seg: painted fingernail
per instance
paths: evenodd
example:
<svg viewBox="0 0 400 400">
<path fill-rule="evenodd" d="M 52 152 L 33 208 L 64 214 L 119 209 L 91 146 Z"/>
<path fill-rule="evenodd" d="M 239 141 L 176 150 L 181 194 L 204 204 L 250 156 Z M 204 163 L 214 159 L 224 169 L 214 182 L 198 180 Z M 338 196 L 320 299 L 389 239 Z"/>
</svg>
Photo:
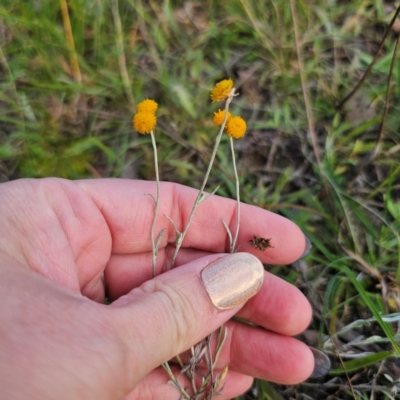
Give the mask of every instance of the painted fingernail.
<svg viewBox="0 0 400 400">
<path fill-rule="evenodd" d="M 310 252 L 312 247 L 312 244 L 309 238 L 304 234 L 306 242 L 305 247 L 305 249 L 303 253 L 300 258 L 301 259 L 305 258 Z"/>
<path fill-rule="evenodd" d="M 327 355 L 322 351 L 312 347 L 310 347 L 310 349 L 313 353 L 315 361 L 315 364 L 314 369 L 310 377 L 311 378 L 319 378 L 325 376 L 330 370 L 331 366 L 331 362 Z"/>
<path fill-rule="evenodd" d="M 257 293 L 260 289 L 262 285 L 264 277 L 264 269 L 262 263 L 254 256 L 245 252 L 228 255 L 218 259 L 206 267 L 201 273 L 201 278 L 208 296 L 215 307 L 220 310 L 229 309 L 240 305 L 245 302 Z"/>
</svg>

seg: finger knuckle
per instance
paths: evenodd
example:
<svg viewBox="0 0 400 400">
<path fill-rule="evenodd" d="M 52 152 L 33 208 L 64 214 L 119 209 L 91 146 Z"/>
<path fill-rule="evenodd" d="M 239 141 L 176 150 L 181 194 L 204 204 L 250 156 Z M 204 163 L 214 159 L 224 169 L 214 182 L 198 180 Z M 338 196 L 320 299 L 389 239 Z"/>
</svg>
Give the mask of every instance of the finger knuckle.
<svg viewBox="0 0 400 400">
<path fill-rule="evenodd" d="M 175 286 L 168 283 L 156 280 L 146 282 L 142 286 L 142 290 L 146 292 L 154 295 L 157 300 L 159 309 L 157 314 L 160 316 L 161 328 L 162 330 L 167 324 L 168 330 L 173 337 L 171 338 L 177 345 L 182 344 L 187 340 L 185 339 L 193 334 L 196 320 L 196 313 L 190 300 L 183 291 L 178 290 Z"/>
</svg>

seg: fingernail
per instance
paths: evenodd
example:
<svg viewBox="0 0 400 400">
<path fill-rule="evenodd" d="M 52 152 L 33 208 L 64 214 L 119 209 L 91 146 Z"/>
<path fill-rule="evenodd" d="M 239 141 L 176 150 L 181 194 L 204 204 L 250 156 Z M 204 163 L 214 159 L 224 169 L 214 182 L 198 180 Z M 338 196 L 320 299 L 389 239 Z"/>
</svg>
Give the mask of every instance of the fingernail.
<svg viewBox="0 0 400 400">
<path fill-rule="evenodd" d="M 301 259 L 305 258 L 310 252 L 312 247 L 312 244 L 309 238 L 304 234 L 306 242 L 305 247 L 305 249 L 303 253 L 300 258 Z"/>
<path fill-rule="evenodd" d="M 325 376 L 330 370 L 331 366 L 331 362 L 327 355 L 322 351 L 312 347 L 310 347 L 310 349 L 313 353 L 315 361 L 315 364 L 314 369 L 310 377 L 311 378 L 319 378 Z"/>
<path fill-rule="evenodd" d="M 226 310 L 240 305 L 245 302 L 253 296 L 260 290 L 264 277 L 264 269 L 262 263 L 254 256 L 245 252 L 228 255 L 218 259 L 201 271 L 201 278 L 208 296 L 215 307 L 220 310 Z"/>
</svg>

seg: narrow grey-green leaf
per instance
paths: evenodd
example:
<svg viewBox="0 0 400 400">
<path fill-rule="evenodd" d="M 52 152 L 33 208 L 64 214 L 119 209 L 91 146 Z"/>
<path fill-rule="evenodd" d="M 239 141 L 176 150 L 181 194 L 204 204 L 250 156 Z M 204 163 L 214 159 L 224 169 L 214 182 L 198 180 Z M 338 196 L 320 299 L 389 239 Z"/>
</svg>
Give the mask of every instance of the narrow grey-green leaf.
<svg viewBox="0 0 400 400">
<path fill-rule="evenodd" d="M 349 361 L 345 361 L 341 367 L 336 369 L 332 369 L 329 373 L 331 375 L 337 375 L 344 374 L 346 370 L 346 372 L 353 372 L 357 370 L 361 369 L 365 367 L 379 362 L 393 355 L 397 351 L 394 350 L 390 351 L 385 351 L 379 352 L 359 358 L 350 360 Z"/>
</svg>

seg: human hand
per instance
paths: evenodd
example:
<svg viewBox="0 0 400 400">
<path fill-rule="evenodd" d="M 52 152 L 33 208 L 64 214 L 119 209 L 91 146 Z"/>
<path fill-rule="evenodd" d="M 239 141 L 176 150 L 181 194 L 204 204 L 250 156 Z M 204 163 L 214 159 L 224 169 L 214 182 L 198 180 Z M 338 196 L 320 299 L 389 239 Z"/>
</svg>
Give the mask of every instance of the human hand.
<svg viewBox="0 0 400 400">
<path fill-rule="evenodd" d="M 4 301 L 0 314 L 3 322 L 0 331 L 1 387 L 14 398 L 118 399 L 178 399 L 177 389 L 167 384 L 168 377 L 159 365 L 192 346 L 234 315 L 244 318 L 260 327 L 253 327 L 232 321 L 227 323 L 229 335 L 219 360 L 218 368 L 229 365 L 229 371 L 221 399 L 234 397 L 248 388 L 254 376 L 282 383 L 292 384 L 306 379 L 314 369 L 314 356 L 306 345 L 290 337 L 305 329 L 311 318 L 311 308 L 298 289 L 266 272 L 261 290 L 242 307 L 216 312 L 199 279 L 199 273 L 229 247 L 221 219 L 234 223 L 236 202 L 213 196 L 199 207 L 177 260 L 177 268 L 151 280 L 151 250 L 149 230 L 154 210 L 154 202 L 146 193 L 155 194 L 155 184 L 151 182 L 112 180 L 81 181 L 73 182 L 55 179 L 14 181 L 0 186 L 0 238 L 1 264 L 0 287 Z M 285 264 L 297 260 L 305 250 L 305 237 L 293 223 L 284 218 L 252 206 L 243 205 L 241 227 L 238 244 L 245 243 L 256 234 L 272 239 L 273 248 L 263 253 L 251 248 L 245 248 L 267 264 Z M 174 184 L 162 183 L 160 212 L 155 232 L 167 227 L 158 255 L 157 272 L 167 269 L 173 250 L 175 232 L 162 214 L 170 215 L 180 230 L 186 220 L 198 191 Z M 104 299 L 103 273 L 109 297 L 115 301 L 110 307 L 100 304 Z"/>
</svg>

